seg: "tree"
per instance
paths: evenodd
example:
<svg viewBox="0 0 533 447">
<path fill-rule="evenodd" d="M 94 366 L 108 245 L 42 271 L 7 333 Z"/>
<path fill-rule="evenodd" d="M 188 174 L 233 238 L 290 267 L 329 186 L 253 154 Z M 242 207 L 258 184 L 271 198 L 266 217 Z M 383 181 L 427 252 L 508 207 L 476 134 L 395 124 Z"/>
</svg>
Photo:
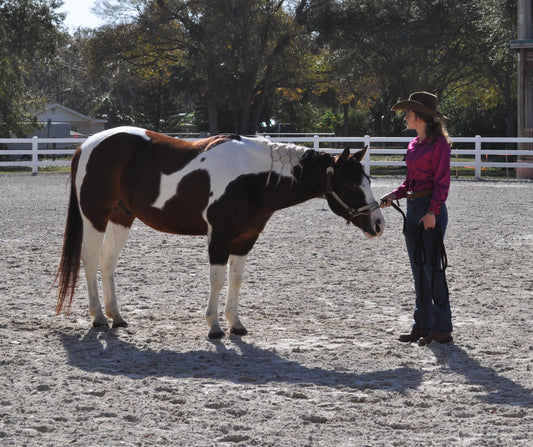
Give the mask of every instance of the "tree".
<svg viewBox="0 0 533 447">
<path fill-rule="evenodd" d="M 55 11 L 63 4 L 58 0 L 5 0 L 0 5 L 0 135 L 7 137 L 12 135 L 23 136 L 29 131 L 34 130 L 37 125 L 36 118 L 33 112 L 42 106 L 43 99 L 36 90 L 29 88 L 31 84 L 29 76 L 34 67 L 46 65 L 53 57 L 63 37 L 60 28 L 63 19 L 63 15 Z"/>
<path fill-rule="evenodd" d="M 182 107 L 180 95 L 176 94 L 173 80 L 182 60 L 182 55 L 177 51 L 168 50 L 158 45 L 167 30 L 161 28 L 154 39 L 155 45 L 145 37 L 152 32 L 147 27 L 145 18 L 141 15 L 134 22 L 108 25 L 100 28 L 90 37 L 87 68 L 92 79 L 99 80 L 100 93 L 97 98 L 98 106 L 94 111 L 95 115 L 107 117 L 110 125 L 129 124 L 139 125 L 156 131 L 175 132 L 171 125 L 177 113 Z"/>
<path fill-rule="evenodd" d="M 220 130 L 244 133 L 254 133 L 267 107 L 269 100 L 275 96 L 279 88 L 291 88 L 295 86 L 294 81 L 300 79 L 299 72 L 303 72 L 302 57 L 305 53 L 307 37 L 293 20 L 283 1 L 261 0 L 248 1 L 240 0 L 222 0 L 215 2 L 207 0 L 149 0 L 143 1 L 129 0 L 129 4 L 139 9 L 134 24 L 130 24 L 129 40 L 119 53 L 124 60 L 136 67 L 147 64 L 166 65 L 165 72 L 173 75 L 168 84 L 181 89 L 181 93 L 195 100 L 197 107 L 203 107 L 207 112 L 210 133 L 216 133 Z"/>
<path fill-rule="evenodd" d="M 89 52 L 90 42 L 93 34 L 92 30 L 79 28 L 72 36 L 67 34 L 58 48 L 53 58 L 49 58 L 46 64 L 33 65 L 30 76 L 30 88 L 41 93 L 48 102 L 56 102 L 80 112 L 89 114 L 95 98 L 98 94 L 101 83 L 91 77 L 89 62 Z"/>
<path fill-rule="evenodd" d="M 480 3 L 481 10 L 478 23 L 473 25 L 482 30 L 481 50 L 480 59 L 470 67 L 470 74 L 466 79 L 450 84 L 445 92 L 445 101 L 448 112 L 453 119 L 450 126 L 452 132 L 470 135 L 480 134 L 487 136 L 516 136 L 516 115 L 517 111 L 516 98 L 516 56 L 509 46 L 510 41 L 516 38 L 516 2 L 509 0 L 488 0 Z"/>
<path fill-rule="evenodd" d="M 490 73 L 490 78 L 498 91 L 500 92 L 500 97 L 503 104 L 504 118 L 507 136 L 515 136 L 517 131 L 516 122 L 517 107 L 516 100 L 517 64 L 516 55 L 513 51 L 509 51 L 509 45 L 510 41 L 516 39 L 517 27 L 515 19 L 517 15 L 516 6 L 516 2 L 512 0 L 491 0 L 493 1 L 483 3 L 488 9 L 485 15 L 486 21 L 491 24 L 492 32 L 488 33 L 487 45 L 490 50 L 489 57 L 489 63 L 487 67 Z"/>
<path fill-rule="evenodd" d="M 335 51 L 343 51 L 346 66 L 359 66 L 359 72 L 376 79 L 379 95 L 373 107 L 375 130 L 386 132 L 397 132 L 404 126 L 390 111 L 390 106 L 400 98 L 405 98 L 415 90 L 429 90 L 444 98 L 448 87 L 468 80 L 485 63 L 487 51 L 483 21 L 485 9 L 484 3 L 473 0 L 348 0 L 344 1 L 326 0 L 310 0 L 306 4 L 304 16 L 312 29 L 319 30 L 320 38 Z M 390 129 L 379 128 L 385 121 L 391 124 Z"/>
<path fill-rule="evenodd" d="M 0 81 L 11 87 L 17 80 L 52 99 L 88 114 L 109 119 L 109 125 L 136 124 L 169 133 L 180 115 L 195 116 L 204 131 L 254 133 L 262 123 L 291 123 L 291 131 L 316 130 L 325 109 L 332 109 L 326 116 L 329 128 L 346 135 L 357 133 L 398 134 L 404 127 L 401 118 L 390 111 L 391 104 L 417 90 L 430 90 L 440 95 L 442 110 L 451 117 L 450 126 L 454 134 L 475 133 L 487 134 L 502 133 L 514 134 L 515 100 L 515 55 L 509 50 L 509 41 L 515 37 L 515 4 L 510 0 L 465 1 L 453 0 L 217 0 L 104 0 L 99 3 L 109 23 L 95 31 L 81 30 L 64 42 L 55 58 L 48 56 L 30 72 L 16 78 L 18 63 L 2 65 L 5 75 Z M 18 103 L 27 106 L 27 93 Z"/>
</svg>

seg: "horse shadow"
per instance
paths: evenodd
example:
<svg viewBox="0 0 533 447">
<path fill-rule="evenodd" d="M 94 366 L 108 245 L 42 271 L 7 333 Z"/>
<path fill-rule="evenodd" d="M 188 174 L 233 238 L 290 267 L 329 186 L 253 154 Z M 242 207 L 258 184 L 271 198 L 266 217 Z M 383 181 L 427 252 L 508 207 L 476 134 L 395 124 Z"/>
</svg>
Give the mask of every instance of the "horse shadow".
<svg viewBox="0 0 533 447">
<path fill-rule="evenodd" d="M 135 379 L 142 379 L 150 377 L 193 378 L 224 380 L 240 384 L 259 384 L 273 382 L 299 384 L 309 384 L 334 388 L 341 387 L 403 392 L 418 388 L 421 382 L 423 372 L 406 367 L 402 367 L 359 374 L 316 367 L 309 367 L 292 360 L 285 359 L 273 349 L 264 349 L 247 342 L 236 336 L 229 336 L 223 341 L 210 341 L 216 349 L 181 352 L 169 350 L 156 351 L 149 348 L 140 348 L 108 332 L 100 332 L 92 329 L 84 336 L 62 333 L 58 334 L 67 354 L 68 363 L 72 366 L 91 373 L 97 372 L 109 375 L 120 375 Z"/>
<path fill-rule="evenodd" d="M 533 407 L 533 397 L 532 390 L 521 385 L 499 374 L 494 368 L 487 366 L 483 366 L 476 360 L 469 355 L 465 350 L 454 344 L 444 347 L 431 343 L 430 348 L 440 364 L 446 364 L 451 372 L 462 375 L 468 382 L 472 388 L 470 392 L 478 393 L 477 398 L 486 404 L 495 405 L 503 405 L 526 407 Z"/>
<path fill-rule="evenodd" d="M 68 363 L 72 366 L 91 373 L 97 372 L 109 375 L 120 375 L 135 379 L 154 377 L 191 378 L 224 380 L 239 384 L 259 384 L 273 382 L 299 384 L 310 384 L 332 388 L 343 387 L 364 390 L 372 389 L 404 393 L 408 390 L 417 390 L 422 383 L 425 371 L 408 367 L 401 367 L 359 374 L 316 367 L 309 367 L 283 357 L 273 349 L 264 349 L 247 342 L 236 336 L 230 336 L 223 341 L 210 341 L 216 349 L 191 351 L 155 350 L 137 346 L 120 338 L 113 330 L 103 332 L 92 328 L 85 335 L 57 333 L 67 353 Z M 473 388 L 469 392 L 476 393 L 478 399 L 488 404 L 533 407 L 533 398 L 531 390 L 501 375 L 491 367 L 483 366 L 463 349 L 454 344 L 443 346 L 433 344 L 429 347 L 440 364 L 447 365 L 451 372 L 462 375 Z"/>
</svg>

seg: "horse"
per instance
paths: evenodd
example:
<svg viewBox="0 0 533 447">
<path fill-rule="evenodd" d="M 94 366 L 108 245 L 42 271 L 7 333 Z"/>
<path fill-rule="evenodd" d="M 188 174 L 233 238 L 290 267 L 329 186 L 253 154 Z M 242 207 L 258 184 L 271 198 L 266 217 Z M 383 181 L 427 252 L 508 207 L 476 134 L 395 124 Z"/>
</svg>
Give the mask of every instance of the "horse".
<svg viewBox="0 0 533 447">
<path fill-rule="evenodd" d="M 179 139 L 136 127 L 119 127 L 100 132 L 88 138 L 74 153 L 71 163 L 70 194 L 60 264 L 53 284 L 59 282 L 56 314 L 69 313 L 82 262 L 87 282 L 90 314 L 95 327 L 109 327 L 108 316 L 112 321 L 112 328 L 128 326 L 119 311 L 115 292 L 114 273 L 119 255 L 126 243 L 133 221 L 137 219 L 158 231 L 174 234 L 207 236 L 210 290 L 205 316 L 209 330 L 208 338 L 221 339 L 225 334 L 220 325 L 218 315 L 219 294 L 226 280 L 226 267 L 229 260 L 228 277 L 229 281 L 225 313 L 232 334 L 243 335 L 248 333 L 238 315 L 238 299 L 246 258 L 268 221 L 275 211 L 315 198 L 325 197 L 332 211 L 359 228 L 370 238 L 381 235 L 386 223 L 370 188 L 370 181 L 361 164 L 366 148 L 353 154 L 348 147 L 338 156 L 291 144 L 274 143 L 265 138 L 234 135 L 219 135 L 192 141 Z M 97 285 L 97 271 L 100 266 L 105 316 L 100 303 Z"/>
</svg>

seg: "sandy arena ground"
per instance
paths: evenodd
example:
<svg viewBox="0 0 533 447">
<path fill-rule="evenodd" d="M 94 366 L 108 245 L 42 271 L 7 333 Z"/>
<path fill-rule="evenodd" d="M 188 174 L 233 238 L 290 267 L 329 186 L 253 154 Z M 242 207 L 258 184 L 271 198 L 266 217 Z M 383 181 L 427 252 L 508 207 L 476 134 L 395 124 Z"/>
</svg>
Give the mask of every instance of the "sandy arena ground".
<svg viewBox="0 0 533 447">
<path fill-rule="evenodd" d="M 136 222 L 117 269 L 117 291 L 122 312 L 130 327 L 99 332 L 90 326 L 83 272 L 70 316 L 54 316 L 56 291 L 49 292 L 59 260 L 68 193 L 67 174 L 0 174 L 0 446 L 353 446 L 531 446 L 533 434 L 533 182 L 453 181 L 449 201 L 450 222 L 446 239 L 450 267 L 447 272 L 455 327 L 455 344 L 424 347 L 396 342 L 397 334 L 410 329 L 414 298 L 399 214 L 391 209 L 384 210 L 389 225 L 382 239 L 367 240 L 359 230 L 331 214 L 324 200 L 314 200 L 275 214 L 249 257 L 239 310 L 250 335 L 243 337 L 227 336 L 220 341 L 208 341 L 204 313 L 208 295 L 206 238 L 165 235 Z M 391 190 L 401 179 L 377 179 L 373 183 L 376 198 Z"/>
</svg>

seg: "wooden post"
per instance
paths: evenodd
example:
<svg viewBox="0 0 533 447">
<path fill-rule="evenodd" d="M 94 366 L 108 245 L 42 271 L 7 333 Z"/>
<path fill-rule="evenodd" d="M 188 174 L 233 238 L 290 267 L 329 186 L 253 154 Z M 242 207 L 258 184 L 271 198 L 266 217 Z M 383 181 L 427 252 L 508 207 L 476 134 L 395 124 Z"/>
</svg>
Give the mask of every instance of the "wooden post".
<svg viewBox="0 0 533 447">
<path fill-rule="evenodd" d="M 517 96 L 517 135 L 520 137 L 526 137 L 526 128 L 533 128 L 533 86 L 531 78 L 532 70 L 528 67 L 533 59 L 533 46 L 531 16 L 531 0 L 517 0 L 517 36 L 518 40 L 511 42 L 511 48 L 517 50 L 518 57 Z M 533 179 L 533 170 L 517 170 L 517 178 L 528 178 Z M 529 161 L 527 157 L 519 157 L 519 161 Z M 518 149 L 525 149 L 525 145 L 521 142 Z"/>
<path fill-rule="evenodd" d="M 481 178 L 481 164 L 482 160 L 481 155 L 481 136 L 476 134 L 475 139 L 475 171 L 475 179 L 480 180 Z"/>
<path fill-rule="evenodd" d="M 35 136 L 32 139 L 32 176 L 33 176 L 37 175 L 38 171 L 38 138 L 39 137 Z"/>
<path fill-rule="evenodd" d="M 313 149 L 318 151 L 320 147 L 320 140 L 318 135 L 314 135 L 313 138 Z"/>
</svg>

